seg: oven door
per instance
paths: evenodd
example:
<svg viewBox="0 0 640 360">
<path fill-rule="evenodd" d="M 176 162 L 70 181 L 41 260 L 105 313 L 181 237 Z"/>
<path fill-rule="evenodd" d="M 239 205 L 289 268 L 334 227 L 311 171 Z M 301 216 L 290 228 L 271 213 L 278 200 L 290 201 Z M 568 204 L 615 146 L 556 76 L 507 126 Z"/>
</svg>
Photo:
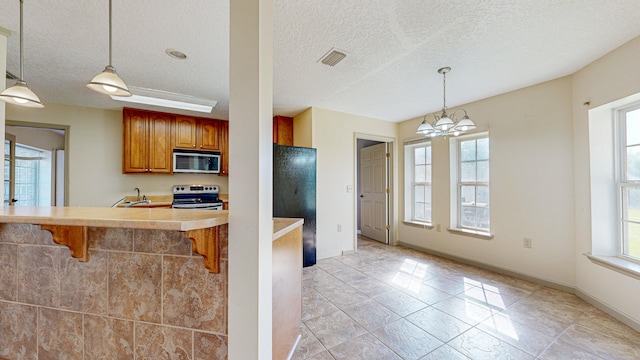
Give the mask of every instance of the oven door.
<svg viewBox="0 0 640 360">
<path fill-rule="evenodd" d="M 222 210 L 223 208 L 223 204 L 221 203 L 180 203 L 176 204 L 173 204 L 172 207 L 174 209 L 183 209 L 204 210 Z"/>
</svg>

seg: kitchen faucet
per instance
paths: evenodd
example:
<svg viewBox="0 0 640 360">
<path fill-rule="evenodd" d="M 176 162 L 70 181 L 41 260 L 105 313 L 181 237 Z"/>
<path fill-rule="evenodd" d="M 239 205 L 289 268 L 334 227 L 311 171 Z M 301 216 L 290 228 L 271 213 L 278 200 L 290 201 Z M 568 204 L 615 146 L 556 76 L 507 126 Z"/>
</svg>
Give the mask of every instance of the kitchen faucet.
<svg viewBox="0 0 640 360">
<path fill-rule="evenodd" d="M 134 191 L 137 191 L 137 201 L 140 201 L 140 189 L 136 187 L 135 189 L 134 187 Z"/>
</svg>

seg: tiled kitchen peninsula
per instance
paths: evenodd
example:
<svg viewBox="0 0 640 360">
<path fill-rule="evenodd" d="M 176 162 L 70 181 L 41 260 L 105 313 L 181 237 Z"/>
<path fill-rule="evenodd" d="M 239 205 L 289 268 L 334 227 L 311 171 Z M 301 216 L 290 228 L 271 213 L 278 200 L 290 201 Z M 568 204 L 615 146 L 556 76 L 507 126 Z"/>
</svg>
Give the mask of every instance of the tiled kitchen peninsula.
<svg viewBox="0 0 640 360">
<path fill-rule="evenodd" d="M 191 240 L 180 230 L 167 230 L 169 222 L 178 223 L 182 221 L 173 219 L 166 223 L 158 220 L 141 221 L 139 227 L 131 226 L 133 219 L 108 219 L 117 227 L 87 226 L 89 262 L 82 262 L 72 257 L 69 248 L 54 243 L 51 232 L 31 223 L 7 223 L 5 215 L 0 216 L 0 332 L 0 359 L 134 359 L 178 358 L 183 359 L 225 359 L 227 352 L 227 212 L 223 211 L 223 220 L 217 221 L 220 260 L 219 273 L 211 273 L 204 265 L 203 256 L 193 252 Z M 158 209 L 138 209 L 127 214 L 145 213 L 158 214 Z M 70 223 L 74 221 L 62 218 L 57 223 Z M 199 220 L 198 226 L 212 226 Z M 163 229 L 153 229 L 153 221 Z M 176 211 L 162 208 L 160 213 Z M 45 216 L 39 222 L 50 222 Z M 128 209 L 112 209 L 121 212 Z"/>
</svg>

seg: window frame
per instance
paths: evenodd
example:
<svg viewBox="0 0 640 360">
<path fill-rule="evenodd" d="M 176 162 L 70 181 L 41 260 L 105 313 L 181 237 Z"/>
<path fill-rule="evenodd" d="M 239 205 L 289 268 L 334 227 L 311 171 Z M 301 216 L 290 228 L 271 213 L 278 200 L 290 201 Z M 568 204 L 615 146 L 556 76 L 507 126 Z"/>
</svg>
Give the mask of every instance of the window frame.
<svg viewBox="0 0 640 360">
<path fill-rule="evenodd" d="M 405 177 L 404 185 L 405 199 L 405 223 L 422 225 L 420 226 L 432 227 L 433 221 L 433 200 L 432 196 L 433 184 L 433 149 L 432 142 L 429 138 L 406 141 L 404 145 L 405 156 L 404 163 L 405 169 L 404 173 Z M 415 149 L 422 147 L 430 148 L 429 155 L 430 155 L 425 164 L 431 166 L 431 178 L 425 182 L 415 182 Z M 431 215 L 429 219 L 417 219 L 415 215 L 415 187 L 420 185 L 430 188 L 429 198 L 431 199 L 429 211 Z M 425 157 L 427 152 L 425 149 Z"/>
<path fill-rule="evenodd" d="M 15 186 L 15 196 L 22 200 L 16 206 L 39 206 L 42 194 L 40 190 L 41 180 L 41 173 L 42 161 L 46 158 L 42 155 L 48 150 L 41 149 L 28 145 L 16 142 L 15 147 L 15 162 L 14 169 L 16 173 L 14 182 Z M 24 171 L 20 169 L 26 169 L 34 175 L 29 178 L 32 182 L 22 182 L 24 179 L 20 174 Z M 21 151 L 31 152 L 31 155 L 20 154 Z M 28 205 L 24 205 L 26 200 L 24 199 L 29 199 Z M 31 196 L 26 196 L 27 193 Z"/>
<path fill-rule="evenodd" d="M 463 141 L 477 140 L 486 138 L 489 143 L 489 154 L 486 160 L 490 169 L 491 159 L 491 154 L 490 137 L 488 131 L 454 137 L 450 140 L 450 172 L 451 202 L 450 206 L 451 210 L 451 226 L 448 230 L 455 233 L 479 235 L 479 237 L 489 239 L 493 237 L 491 234 L 491 184 L 490 171 L 489 169 L 488 181 L 471 181 L 461 181 L 462 174 L 461 147 Z M 463 213 L 463 207 L 461 201 L 461 192 L 463 186 L 476 186 L 474 187 L 486 186 L 489 192 L 488 202 L 486 206 L 489 212 L 488 228 L 473 227 L 462 225 Z M 477 216 L 478 205 L 474 203 L 474 213 Z M 476 176 L 477 174 L 477 164 L 479 160 L 477 158 L 473 161 L 476 163 Z"/>
<path fill-rule="evenodd" d="M 615 186 L 617 206 L 616 219 L 617 226 L 616 243 L 617 257 L 624 259 L 624 260 L 640 264 L 640 257 L 629 255 L 628 233 L 626 223 L 632 223 L 640 225 L 640 221 L 631 220 L 628 215 L 628 189 L 640 189 L 640 180 L 628 180 L 627 165 L 628 158 L 626 149 L 629 145 L 627 143 L 626 114 L 633 111 L 640 111 L 640 103 L 636 102 L 627 106 L 619 108 L 615 110 L 615 126 L 614 130 L 615 136 L 615 153 L 616 157 L 615 166 L 615 171 L 616 177 Z"/>
</svg>

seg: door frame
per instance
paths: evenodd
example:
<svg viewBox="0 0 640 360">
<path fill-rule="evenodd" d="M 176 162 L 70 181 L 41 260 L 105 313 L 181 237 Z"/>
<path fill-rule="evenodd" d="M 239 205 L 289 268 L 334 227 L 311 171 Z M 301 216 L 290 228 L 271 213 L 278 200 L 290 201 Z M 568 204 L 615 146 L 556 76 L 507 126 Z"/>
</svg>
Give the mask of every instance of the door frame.
<svg viewBox="0 0 640 360">
<path fill-rule="evenodd" d="M 8 204 L 3 202 L 3 206 L 15 206 L 15 203 L 12 201 L 15 197 L 15 160 L 16 136 L 12 134 L 5 131 L 4 138 L 5 143 L 8 139 L 11 143 L 10 148 L 10 155 L 9 160 L 10 164 L 9 166 L 10 170 L 9 181 L 9 187 L 10 185 Z M 6 154 L 3 154 L 3 157 L 6 161 Z M 5 176 L 6 178 L 6 171 Z"/>
<path fill-rule="evenodd" d="M 69 165 L 70 135 L 70 126 L 66 125 L 61 125 L 55 124 L 31 122 L 21 121 L 17 121 L 6 119 L 5 122 L 5 126 L 14 126 L 35 128 L 42 129 L 64 130 L 64 141 L 65 145 L 64 158 L 65 163 L 64 174 L 64 193 L 64 202 L 63 206 L 69 206 L 69 171 L 70 163 Z M 2 151 L 4 156 L 4 148 Z"/>
<path fill-rule="evenodd" d="M 396 226 L 396 206 L 396 188 L 395 184 L 397 184 L 396 153 L 395 149 L 397 141 L 395 137 L 391 137 L 368 134 L 355 132 L 353 144 L 354 162 L 354 184 L 357 182 L 358 174 L 360 170 L 358 160 L 359 153 L 358 148 L 358 140 L 368 140 L 386 143 L 390 155 L 387 170 L 387 175 L 389 190 L 388 205 L 388 219 L 390 227 L 388 234 L 389 245 L 397 245 Z M 355 253 L 358 248 L 357 244 L 358 234 L 357 220 L 360 215 L 358 211 L 358 203 L 360 199 L 355 188 L 353 194 L 353 199 L 354 203 L 353 210 L 353 247 Z"/>
</svg>

